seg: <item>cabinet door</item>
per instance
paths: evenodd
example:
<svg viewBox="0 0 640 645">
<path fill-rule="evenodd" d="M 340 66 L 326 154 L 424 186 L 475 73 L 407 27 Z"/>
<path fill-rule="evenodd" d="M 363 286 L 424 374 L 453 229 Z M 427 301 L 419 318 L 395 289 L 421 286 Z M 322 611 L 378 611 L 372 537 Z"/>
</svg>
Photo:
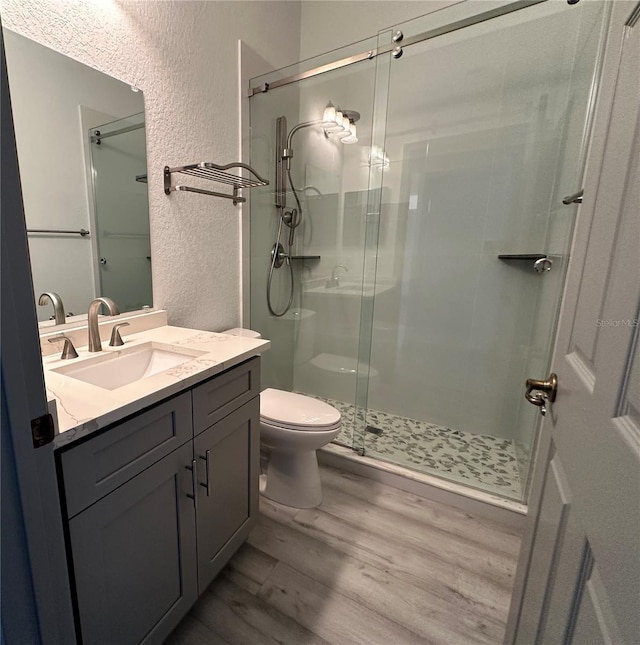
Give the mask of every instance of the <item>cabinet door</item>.
<svg viewBox="0 0 640 645">
<path fill-rule="evenodd" d="M 193 500 L 186 496 L 192 492 L 192 476 L 188 469 L 192 460 L 192 446 L 189 442 L 150 467 L 70 520 L 69 527 L 82 638 L 85 645 L 111 644 L 116 645 L 161 643 L 197 599 L 197 580 L 195 549 L 195 513 Z"/>
<path fill-rule="evenodd" d="M 226 417 L 195 438 L 194 443 L 194 453 L 198 466 L 199 477 L 197 522 L 198 578 L 199 593 L 203 592 L 231 556 L 244 541 L 257 520 L 258 507 L 259 453 L 259 398 L 257 397 Z"/>
</svg>

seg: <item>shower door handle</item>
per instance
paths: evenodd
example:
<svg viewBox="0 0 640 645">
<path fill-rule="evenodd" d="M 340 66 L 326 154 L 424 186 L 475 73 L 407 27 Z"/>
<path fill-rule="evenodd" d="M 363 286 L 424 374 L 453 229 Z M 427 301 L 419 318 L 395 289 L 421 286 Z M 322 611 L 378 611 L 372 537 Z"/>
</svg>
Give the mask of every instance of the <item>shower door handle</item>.
<svg viewBox="0 0 640 645">
<path fill-rule="evenodd" d="M 539 380 L 530 378 L 526 380 L 525 388 L 525 397 L 528 402 L 540 408 L 540 412 L 544 416 L 547 410 L 546 405 L 547 401 L 552 402 L 556 401 L 558 381 L 556 373 L 551 373 L 546 380 Z"/>
</svg>

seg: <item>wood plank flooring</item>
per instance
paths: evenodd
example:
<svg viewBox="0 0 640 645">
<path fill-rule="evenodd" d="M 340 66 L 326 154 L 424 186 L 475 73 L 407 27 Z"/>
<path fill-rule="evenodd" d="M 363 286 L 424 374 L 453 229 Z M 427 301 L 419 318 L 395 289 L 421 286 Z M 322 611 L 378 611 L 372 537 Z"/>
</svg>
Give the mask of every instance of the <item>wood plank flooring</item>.
<svg viewBox="0 0 640 645">
<path fill-rule="evenodd" d="M 290 509 L 262 498 L 260 523 L 247 541 L 166 642 L 170 645 L 251 645 L 274 644 L 399 645 L 419 643 L 454 645 L 502 643 L 520 539 L 514 530 L 464 512 L 337 469 L 321 466 L 324 500 L 320 508 L 308 510 Z"/>
</svg>

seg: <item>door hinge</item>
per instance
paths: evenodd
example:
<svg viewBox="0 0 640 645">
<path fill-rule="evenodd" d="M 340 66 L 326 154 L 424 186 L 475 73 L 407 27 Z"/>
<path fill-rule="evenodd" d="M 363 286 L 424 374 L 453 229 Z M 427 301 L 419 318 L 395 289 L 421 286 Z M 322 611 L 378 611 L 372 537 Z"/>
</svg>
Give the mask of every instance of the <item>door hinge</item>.
<svg viewBox="0 0 640 645">
<path fill-rule="evenodd" d="M 52 442 L 54 438 L 55 432 L 54 420 L 51 414 L 48 413 L 31 420 L 31 424 L 33 443 L 34 448 L 37 448 Z"/>
</svg>

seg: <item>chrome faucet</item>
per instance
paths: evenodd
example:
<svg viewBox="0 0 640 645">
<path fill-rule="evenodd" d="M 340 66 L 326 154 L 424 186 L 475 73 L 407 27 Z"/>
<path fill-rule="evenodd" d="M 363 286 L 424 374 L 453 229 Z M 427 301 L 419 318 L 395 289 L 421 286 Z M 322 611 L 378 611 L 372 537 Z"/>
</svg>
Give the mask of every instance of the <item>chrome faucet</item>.
<svg viewBox="0 0 640 645">
<path fill-rule="evenodd" d="M 65 324 L 65 313 L 63 303 L 61 298 L 56 292 L 45 292 L 40 295 L 38 302 L 40 306 L 46 305 L 48 300 L 51 300 L 54 310 L 55 325 Z"/>
<path fill-rule="evenodd" d="M 343 265 L 337 265 L 333 268 L 331 278 L 327 280 L 325 287 L 328 288 L 334 288 L 339 286 L 339 279 L 337 275 L 336 276 L 337 269 L 341 268 L 348 272 L 348 268 Z"/>
<path fill-rule="evenodd" d="M 110 316 L 120 315 L 119 308 L 113 300 L 107 297 L 98 297 L 90 303 L 88 311 L 88 352 L 97 352 L 102 351 L 98 322 L 98 313 L 102 304 L 107 307 Z"/>
</svg>

